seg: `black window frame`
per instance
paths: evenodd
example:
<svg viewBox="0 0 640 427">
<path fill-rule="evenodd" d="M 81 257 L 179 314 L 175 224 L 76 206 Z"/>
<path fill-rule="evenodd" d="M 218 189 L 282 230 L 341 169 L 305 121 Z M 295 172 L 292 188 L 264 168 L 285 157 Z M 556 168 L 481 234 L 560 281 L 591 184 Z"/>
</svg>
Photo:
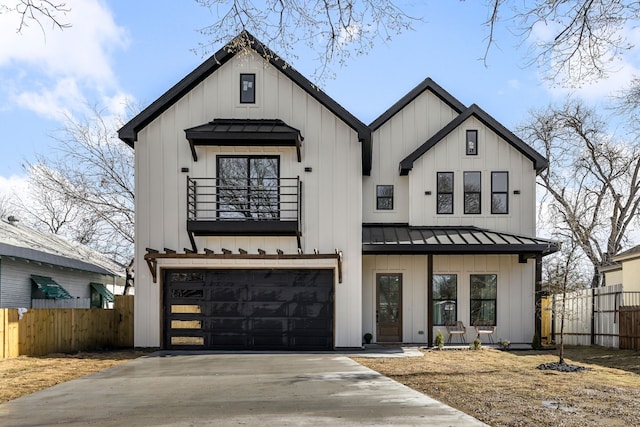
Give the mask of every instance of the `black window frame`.
<svg viewBox="0 0 640 427">
<path fill-rule="evenodd" d="M 376 210 L 394 210 L 394 185 L 382 184 L 384 185 L 376 185 Z M 390 196 L 388 195 L 380 195 L 380 190 L 384 188 L 390 188 L 391 192 Z M 381 205 L 381 202 L 385 201 L 390 201 L 390 205 Z"/>
<path fill-rule="evenodd" d="M 466 155 L 478 155 L 478 130 L 466 130 L 466 136 L 465 143 Z"/>
<path fill-rule="evenodd" d="M 216 218 L 228 220 L 239 219 L 280 219 L 280 181 L 281 177 L 280 162 L 280 155 L 218 155 L 216 158 Z M 251 209 L 252 205 L 251 168 L 251 161 L 257 159 L 276 159 L 277 178 L 266 178 L 276 180 L 277 195 L 274 199 L 277 207 L 276 211 L 272 212 L 270 216 L 265 217 L 252 215 L 250 216 L 245 215 L 244 217 L 226 216 L 221 215 L 221 207 L 225 205 L 220 194 L 222 186 L 227 185 L 223 181 L 226 177 L 221 177 L 220 173 L 222 169 L 220 161 L 224 159 L 244 159 L 247 161 L 246 178 L 246 202 L 247 207 L 246 211 L 251 214 L 255 213 L 260 215 L 260 211 L 254 211 Z M 223 211 L 230 213 L 234 211 Z"/>
<path fill-rule="evenodd" d="M 491 213 L 499 215 L 508 214 L 509 212 L 509 196 L 508 192 L 509 188 L 509 172 L 505 171 L 491 171 Z M 494 179 L 496 174 L 504 174 L 506 177 L 506 189 L 498 191 L 496 189 L 496 183 Z M 495 196 L 504 196 L 504 211 L 499 211 L 496 209 Z"/>
<path fill-rule="evenodd" d="M 481 196 L 482 190 L 482 179 L 480 171 L 463 171 L 463 196 L 464 214 L 481 214 L 482 210 Z M 477 191 L 469 191 L 467 185 L 467 176 L 472 174 L 477 175 L 478 177 L 478 187 Z M 467 202 L 468 200 L 468 196 L 477 196 L 477 211 L 471 211 Z"/>
<path fill-rule="evenodd" d="M 256 73 L 241 73 L 239 81 L 239 100 L 241 104 L 256 104 Z M 244 81 L 251 83 L 250 90 L 244 90 Z"/>
<path fill-rule="evenodd" d="M 452 215 L 454 212 L 454 172 L 437 172 L 436 179 L 436 190 L 437 195 L 436 200 L 436 213 L 439 214 Z M 451 191 L 441 191 L 440 180 L 441 175 L 449 175 L 451 178 Z M 442 211 L 440 200 L 445 197 L 450 198 L 450 211 Z"/>
<path fill-rule="evenodd" d="M 471 274 L 469 283 L 470 289 L 470 319 L 471 325 L 480 324 L 496 326 L 497 322 L 497 315 L 498 275 L 494 273 L 487 274 Z M 474 280 L 474 278 L 479 278 L 482 277 L 493 277 L 493 284 L 495 287 L 493 299 L 481 296 L 474 298 L 474 285 L 479 285 L 482 281 L 485 285 L 488 283 L 484 280 Z M 484 315 L 487 311 L 483 308 L 488 304 L 492 307 L 492 318 L 488 318 Z"/>
<path fill-rule="evenodd" d="M 449 322 L 455 322 L 457 319 L 458 279 L 458 274 L 446 273 L 434 273 L 432 277 L 432 303 L 431 305 L 433 326 L 444 326 Z M 445 298 L 440 294 L 437 298 L 436 281 L 436 276 L 446 276 L 453 277 L 455 282 L 454 285 L 454 298 L 449 297 Z M 445 313 L 445 316 L 438 320 L 436 317 L 442 313 Z M 446 307 L 452 303 L 454 310 L 450 310 Z M 439 305 L 444 308 L 440 310 L 435 309 Z M 446 317 L 448 311 L 453 311 L 450 315 Z"/>
</svg>

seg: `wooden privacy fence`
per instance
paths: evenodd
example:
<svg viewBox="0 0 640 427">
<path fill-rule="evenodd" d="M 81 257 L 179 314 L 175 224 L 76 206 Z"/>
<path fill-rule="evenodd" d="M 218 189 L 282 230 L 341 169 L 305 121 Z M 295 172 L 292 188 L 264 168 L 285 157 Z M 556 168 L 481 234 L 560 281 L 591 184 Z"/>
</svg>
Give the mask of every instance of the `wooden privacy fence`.
<svg viewBox="0 0 640 427">
<path fill-rule="evenodd" d="M 620 349 L 624 349 L 640 351 L 640 306 L 630 306 L 626 307 L 620 307 Z"/>
<path fill-rule="evenodd" d="M 622 339 L 624 335 L 627 339 L 624 345 L 634 340 L 640 340 L 640 327 L 623 333 L 622 324 L 623 310 L 631 306 L 640 306 L 640 291 L 624 291 L 622 285 L 618 284 L 599 288 L 587 289 L 567 294 L 564 323 L 564 343 L 570 345 L 589 345 L 593 344 L 611 348 L 618 348 L 623 349 Z M 562 303 L 562 295 L 557 294 L 552 296 L 553 319 L 552 323 L 554 342 L 559 342 L 561 317 L 559 309 Z"/>
<path fill-rule="evenodd" d="M 65 353 L 96 350 L 107 348 L 133 348 L 133 296 L 115 296 L 114 309 L 28 309 L 21 317 L 18 309 L 0 309 L 0 358 L 16 357 L 22 355 L 38 356 L 53 353 Z"/>
</svg>

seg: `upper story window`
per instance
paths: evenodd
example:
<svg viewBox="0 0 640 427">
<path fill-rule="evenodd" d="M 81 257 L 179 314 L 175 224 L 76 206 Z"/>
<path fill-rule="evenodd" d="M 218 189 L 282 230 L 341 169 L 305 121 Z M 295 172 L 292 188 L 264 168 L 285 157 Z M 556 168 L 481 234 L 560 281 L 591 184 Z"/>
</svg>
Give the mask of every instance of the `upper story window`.
<svg viewBox="0 0 640 427">
<path fill-rule="evenodd" d="M 217 217 L 222 218 L 278 218 L 280 214 L 279 191 L 279 157 L 275 156 L 217 156 Z"/>
<path fill-rule="evenodd" d="M 448 322 L 452 322 L 457 320 L 457 275 L 453 274 L 434 274 L 432 278 L 433 279 L 432 300 L 433 325 L 444 325 Z"/>
<path fill-rule="evenodd" d="M 463 176 L 464 194 L 464 214 L 481 214 L 481 172 L 464 172 Z"/>
<path fill-rule="evenodd" d="M 240 74 L 240 103 L 247 104 L 254 104 L 256 101 L 255 91 L 256 75 L 254 74 Z"/>
<path fill-rule="evenodd" d="M 491 189 L 492 193 L 491 198 L 491 214 L 508 214 L 508 172 L 492 172 L 491 177 Z"/>
<path fill-rule="evenodd" d="M 478 155 L 478 130 L 466 130 L 466 155 Z"/>
<path fill-rule="evenodd" d="M 437 214 L 453 214 L 453 194 L 454 184 L 453 180 L 454 176 L 453 172 L 437 172 Z"/>
<path fill-rule="evenodd" d="M 393 210 L 394 204 L 394 199 L 393 201 L 394 193 L 394 185 L 376 185 L 376 210 Z"/>
<path fill-rule="evenodd" d="M 480 274 L 476 275 L 472 274 L 470 277 L 470 318 L 471 324 L 481 323 L 496 326 L 497 286 L 497 274 Z"/>
</svg>

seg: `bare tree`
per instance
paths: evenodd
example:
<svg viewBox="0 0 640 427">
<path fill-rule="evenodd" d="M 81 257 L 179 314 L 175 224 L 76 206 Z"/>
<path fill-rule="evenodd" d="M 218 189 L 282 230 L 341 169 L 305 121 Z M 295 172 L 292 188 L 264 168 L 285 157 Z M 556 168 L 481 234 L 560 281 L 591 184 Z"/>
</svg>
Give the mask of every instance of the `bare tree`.
<svg viewBox="0 0 640 427">
<path fill-rule="evenodd" d="M 201 5 L 211 10 L 216 19 L 212 24 L 199 31 L 208 38 L 208 42 L 200 45 L 200 51 L 204 54 L 209 53 L 213 46 L 225 44 L 243 31 L 248 31 L 280 53 L 293 60 L 297 59 L 295 53 L 297 44 L 302 43 L 309 49 L 316 53 L 319 66 L 314 74 L 315 79 L 320 81 L 330 73 L 330 64 L 337 63 L 343 65 L 353 54 L 358 55 L 368 52 L 376 40 L 384 41 L 409 29 L 419 19 L 411 17 L 393 2 L 382 0 L 338 1 L 298 0 L 267 0 L 263 1 L 247 0 L 194 0 Z M 235 42 L 241 45 L 248 43 L 246 39 L 238 38 Z M 242 46 L 229 46 L 235 48 Z"/>
<path fill-rule="evenodd" d="M 495 33 L 498 26 L 505 22 L 523 43 L 532 42 L 534 61 L 545 71 L 547 76 L 558 83 L 573 86 L 578 86 L 588 81 L 604 78 L 615 69 L 616 61 L 635 46 L 633 41 L 624 34 L 626 29 L 637 26 L 640 19 L 640 2 L 633 0 L 536 0 L 529 2 L 518 2 L 511 0 L 491 0 L 489 4 L 490 12 L 486 24 L 489 30 L 485 55 L 486 61 L 490 49 L 496 42 Z M 553 36 L 545 39 L 535 38 L 535 32 L 542 26 L 551 32 Z"/>
<path fill-rule="evenodd" d="M 637 214 L 640 203 L 640 147 L 636 141 L 626 141 L 606 133 L 606 124 L 594 111 L 579 101 L 567 101 L 563 106 L 557 107 L 552 106 L 542 111 L 533 112 L 527 123 L 520 127 L 519 133 L 549 159 L 549 167 L 540 174 L 538 183 L 545 191 L 541 206 L 547 209 L 547 218 L 551 221 L 550 225 L 562 240 L 574 241 L 590 262 L 593 268 L 592 286 L 598 286 L 597 268 L 607 260 L 609 255 L 617 253 L 627 244 L 628 232 L 638 218 Z"/>
<path fill-rule="evenodd" d="M 564 340 L 565 322 L 574 319 L 578 314 L 575 310 L 574 306 L 568 302 L 570 294 L 587 288 L 589 284 L 589 280 L 582 269 L 578 267 L 580 263 L 580 248 L 575 240 L 564 241 L 561 251 L 553 255 L 553 257 L 545 262 L 545 281 L 548 292 L 552 295 L 553 301 L 550 307 L 553 314 L 554 318 L 560 320 L 559 337 L 556 342 L 560 364 L 565 364 L 564 357 Z"/>
<path fill-rule="evenodd" d="M 36 200 L 29 209 L 32 216 L 39 216 L 42 223 L 46 223 L 50 231 L 61 234 L 92 247 L 124 265 L 128 264 L 133 252 L 134 230 L 134 185 L 133 176 L 134 166 L 132 149 L 117 139 L 116 130 L 120 125 L 106 119 L 102 111 L 94 109 L 92 117 L 81 119 L 69 118 L 65 127 L 55 138 L 58 143 L 55 149 L 57 156 L 50 157 L 38 156 L 36 163 L 28 165 L 29 178 Z"/>
<path fill-rule="evenodd" d="M 44 24 L 49 23 L 52 27 L 62 29 L 68 28 L 72 26 L 60 17 L 67 14 L 71 10 L 65 3 L 48 0 L 14 0 L 12 1 L 3 1 L 0 5 L 0 14 L 5 13 L 11 13 L 19 15 L 19 23 L 16 31 L 21 34 L 25 27 L 29 27 L 29 23 L 35 23 L 40 27 L 43 32 L 45 31 Z"/>
</svg>

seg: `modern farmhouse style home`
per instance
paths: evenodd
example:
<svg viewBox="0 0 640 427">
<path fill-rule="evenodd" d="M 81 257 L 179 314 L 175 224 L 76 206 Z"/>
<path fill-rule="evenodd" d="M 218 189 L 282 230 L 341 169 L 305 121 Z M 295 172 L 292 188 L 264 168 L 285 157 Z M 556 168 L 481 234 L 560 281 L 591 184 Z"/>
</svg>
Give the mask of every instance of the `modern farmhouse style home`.
<svg viewBox="0 0 640 427">
<path fill-rule="evenodd" d="M 456 338 L 475 339 L 474 323 L 495 327 L 494 337 L 529 343 L 539 325 L 535 306 L 540 297 L 541 258 L 557 249 L 552 243 L 535 237 L 535 175 L 547 165 L 545 159 L 474 104 L 468 108 L 428 78 L 368 126 L 360 121 L 248 33 L 241 33 L 234 43 L 221 49 L 119 130 L 119 137 L 136 150 L 136 263 L 135 346 L 174 349 L 250 349 L 323 350 L 362 347 L 364 334 L 371 334 L 373 342 L 432 343 L 435 334 L 450 322 L 461 321 L 467 333 Z"/>
</svg>

